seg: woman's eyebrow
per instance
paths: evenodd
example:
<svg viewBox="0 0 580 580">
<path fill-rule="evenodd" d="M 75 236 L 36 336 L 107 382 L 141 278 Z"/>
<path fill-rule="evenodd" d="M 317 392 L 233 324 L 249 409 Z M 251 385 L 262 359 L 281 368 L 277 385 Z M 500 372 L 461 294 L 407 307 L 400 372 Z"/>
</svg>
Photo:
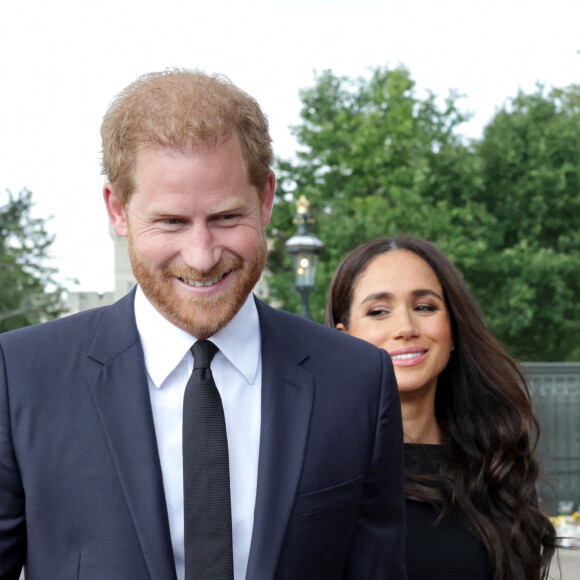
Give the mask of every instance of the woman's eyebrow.
<svg viewBox="0 0 580 580">
<path fill-rule="evenodd" d="M 393 294 L 390 292 L 383 291 L 379 292 L 373 293 L 364 298 L 361 302 L 362 305 L 370 301 L 376 300 L 391 299 L 393 298 Z M 414 297 L 433 296 L 440 300 L 444 300 L 438 293 L 432 290 L 428 289 L 417 289 L 410 292 Z"/>
</svg>

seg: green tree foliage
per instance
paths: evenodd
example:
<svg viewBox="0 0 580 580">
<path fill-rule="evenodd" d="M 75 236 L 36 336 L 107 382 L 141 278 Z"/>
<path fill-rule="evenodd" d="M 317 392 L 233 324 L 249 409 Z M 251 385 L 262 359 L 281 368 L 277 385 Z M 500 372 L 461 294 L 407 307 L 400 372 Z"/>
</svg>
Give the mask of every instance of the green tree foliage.
<svg viewBox="0 0 580 580">
<path fill-rule="evenodd" d="M 473 152 L 457 135 L 457 127 L 466 120 L 456 105 L 456 95 L 451 94 L 441 107 L 432 93 L 421 99 L 415 93 L 414 83 L 406 69 L 376 68 L 368 78 L 352 79 L 334 76 L 329 70 L 317 76 L 313 87 L 301 91 L 302 123 L 292 128 L 300 147 L 296 159 L 278 161 L 278 190 L 271 231 L 275 246 L 270 254 L 270 267 L 274 275 L 269 283 L 273 297 L 281 302 L 283 308 L 297 312 L 299 296 L 292 289 L 293 282 L 289 260 L 284 251 L 284 243 L 295 231 L 292 221 L 295 209 L 294 202 L 301 193 L 311 202 L 311 211 L 318 221 L 316 235 L 327 244 L 321 258 L 317 281 L 318 291 L 312 294 L 311 305 L 314 318 L 322 322 L 327 288 L 336 266 L 345 253 L 368 239 L 401 231 L 444 242 L 445 248 L 466 259 L 482 251 L 482 235 L 493 221 L 478 200 L 478 162 Z"/>
<path fill-rule="evenodd" d="M 580 86 L 572 86 L 565 89 L 554 89 L 548 92 L 542 86 L 530 95 L 521 93 L 504 106 L 485 129 L 483 138 L 477 149 L 482 163 L 482 199 L 488 211 L 494 215 L 498 226 L 489 234 L 490 253 L 483 256 L 472 272 L 483 310 L 492 313 L 492 327 L 501 339 L 525 360 L 580 360 L 580 304 L 576 299 L 580 293 Z"/>
<path fill-rule="evenodd" d="M 301 90 L 301 123 L 291 128 L 300 146 L 295 158 L 278 162 L 278 190 L 270 234 L 274 244 L 268 260 L 273 275 L 268 284 L 273 300 L 286 310 L 299 312 L 299 295 L 293 291 L 293 273 L 283 243 L 296 232 L 292 220 L 298 195 L 305 194 L 318 221 L 313 231 L 326 245 L 320 260 L 316 291 L 311 295 L 311 309 L 315 319 L 322 322 L 328 284 L 339 261 L 348 251 L 368 239 L 400 232 L 421 236 L 437 244 L 459 268 L 478 299 L 488 325 L 514 356 L 524 360 L 580 360 L 580 307 L 574 297 L 580 295 L 580 89 L 576 87 L 518 95 L 501 109 L 486 128 L 481 142 L 471 143 L 460 136 L 459 126 L 467 119 L 457 106 L 457 94 L 451 93 L 442 106 L 432 93 L 420 99 L 407 69 L 377 68 L 366 78 L 337 77 L 328 70 L 316 76 L 313 87 Z"/>
<path fill-rule="evenodd" d="M 62 288 L 53 279 L 56 269 L 47 266 L 48 252 L 54 238 L 47 233 L 44 220 L 31 217 L 32 193 L 24 188 L 16 197 L 7 190 L 5 202 L 0 207 L 0 332 L 33 324 L 58 316 L 61 311 L 61 296 Z"/>
</svg>

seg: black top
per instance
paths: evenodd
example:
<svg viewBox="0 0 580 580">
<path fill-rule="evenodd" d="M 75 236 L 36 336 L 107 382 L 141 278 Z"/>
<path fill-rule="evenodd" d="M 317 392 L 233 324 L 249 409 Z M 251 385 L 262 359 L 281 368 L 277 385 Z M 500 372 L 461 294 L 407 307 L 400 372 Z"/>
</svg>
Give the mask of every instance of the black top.
<svg viewBox="0 0 580 580">
<path fill-rule="evenodd" d="M 441 508 L 428 503 L 406 499 L 406 563 L 409 580 L 492 580 L 486 549 L 481 540 L 470 531 L 463 516 L 456 510 L 448 509 L 444 516 L 435 524 L 437 518 L 441 512 Z M 438 445 L 405 444 L 405 466 L 416 473 L 438 473 L 445 459 L 443 447 Z"/>
</svg>

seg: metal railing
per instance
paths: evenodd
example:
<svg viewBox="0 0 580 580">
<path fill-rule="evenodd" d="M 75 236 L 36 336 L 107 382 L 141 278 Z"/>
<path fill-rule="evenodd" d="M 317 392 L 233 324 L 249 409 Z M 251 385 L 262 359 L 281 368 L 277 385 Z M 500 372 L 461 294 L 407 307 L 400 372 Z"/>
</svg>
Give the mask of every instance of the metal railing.
<svg viewBox="0 0 580 580">
<path fill-rule="evenodd" d="M 551 514 L 557 514 L 564 502 L 570 503 L 573 510 L 579 509 L 580 503 L 580 363 L 523 363 L 522 365 L 529 380 L 535 413 L 540 424 L 541 434 L 538 452 L 542 470 L 543 478 L 538 487 L 538 494 L 544 508 Z"/>
</svg>

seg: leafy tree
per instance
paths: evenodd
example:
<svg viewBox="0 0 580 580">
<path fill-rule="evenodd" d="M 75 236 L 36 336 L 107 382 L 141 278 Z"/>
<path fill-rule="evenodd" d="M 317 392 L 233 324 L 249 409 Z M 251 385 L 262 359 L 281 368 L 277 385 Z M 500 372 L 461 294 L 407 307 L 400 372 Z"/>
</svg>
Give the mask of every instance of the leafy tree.
<svg viewBox="0 0 580 580">
<path fill-rule="evenodd" d="M 490 250 L 472 270 L 472 275 L 483 310 L 491 313 L 492 327 L 502 340 L 523 358 L 529 360 L 580 360 L 580 305 L 577 299 L 580 289 L 580 85 L 548 91 L 540 85 L 533 94 L 520 93 L 500 110 L 486 128 L 477 150 L 482 162 L 482 200 L 488 211 L 494 215 L 497 225 L 489 235 Z"/>
<path fill-rule="evenodd" d="M 30 213 L 33 206 L 32 193 L 25 188 L 15 197 L 7 190 L 7 200 L 0 208 L 0 333 L 58 316 L 61 312 L 61 286 L 53 279 L 56 269 L 47 266 L 48 252 L 54 238 L 46 232 L 44 220 L 31 217 Z"/>
<path fill-rule="evenodd" d="M 292 291 L 293 273 L 283 244 L 296 231 L 292 222 L 297 196 L 305 194 L 319 223 L 313 232 L 327 244 L 319 264 L 318 291 L 311 295 L 313 317 L 322 322 L 328 284 L 339 261 L 350 249 L 369 239 L 401 231 L 424 237 L 437 244 L 459 268 L 479 301 L 488 325 L 513 354 L 522 360 L 580 360 L 580 307 L 575 298 L 580 292 L 580 88 L 576 86 L 546 92 L 541 86 L 531 95 L 521 94 L 506 103 L 487 126 L 481 142 L 468 142 L 459 135 L 459 127 L 466 117 L 457 107 L 457 94 L 451 93 L 441 107 L 433 94 L 418 98 L 408 70 L 377 68 L 366 78 L 337 77 L 328 70 L 316 76 L 314 86 L 301 91 L 301 123 L 291 128 L 300 146 L 295 158 L 278 161 L 279 184 L 270 234 L 274 244 L 269 256 L 271 297 L 284 309 L 299 312 L 299 295 Z"/>
<path fill-rule="evenodd" d="M 311 204 L 311 211 L 318 221 L 316 233 L 327 245 L 321 257 L 317 281 L 319 291 L 312 294 L 311 305 L 314 318 L 322 322 L 327 288 L 336 266 L 345 253 L 368 239 L 401 231 L 426 237 L 434 241 L 444 240 L 445 249 L 454 249 L 458 255 L 472 256 L 482 251 L 481 235 L 494 220 L 478 200 L 478 161 L 471 148 L 458 138 L 456 129 L 467 118 L 456 107 L 457 96 L 452 93 L 440 107 L 432 93 L 421 99 L 415 93 L 414 82 L 405 68 L 375 68 L 369 78 L 336 77 L 328 70 L 317 76 L 313 87 L 301 91 L 301 124 L 291 128 L 300 146 L 295 159 L 278 161 L 279 184 L 271 231 L 274 242 L 269 264 L 273 274 L 269 282 L 271 294 L 286 309 L 297 312 L 299 297 L 292 289 L 293 281 L 289 259 L 284 250 L 284 243 L 295 231 L 292 221 L 295 198 L 304 193 Z"/>
</svg>

